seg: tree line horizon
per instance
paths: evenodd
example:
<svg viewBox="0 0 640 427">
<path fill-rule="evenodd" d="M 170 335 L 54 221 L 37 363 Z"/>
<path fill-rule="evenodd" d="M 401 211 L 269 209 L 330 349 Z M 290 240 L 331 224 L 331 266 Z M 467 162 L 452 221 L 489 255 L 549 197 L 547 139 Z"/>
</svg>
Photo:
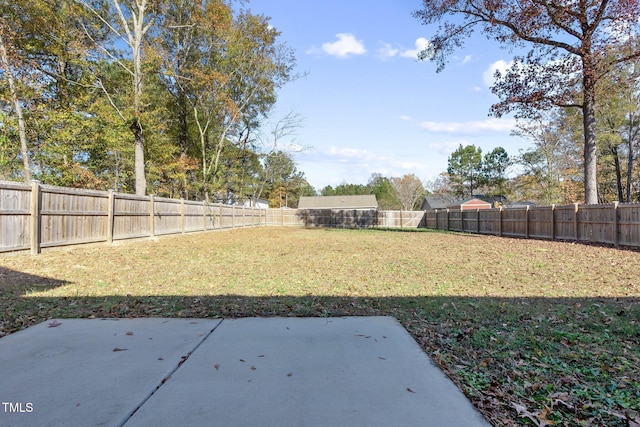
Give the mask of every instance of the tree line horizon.
<svg viewBox="0 0 640 427">
<path fill-rule="evenodd" d="M 314 190 L 295 163 L 293 153 L 281 145 L 284 138 L 294 135 L 303 120 L 295 113 L 274 117 L 278 89 L 300 76 L 295 71 L 296 57 L 266 16 L 252 13 L 244 1 L 206 0 L 199 2 L 176 0 L 16 0 L 0 3 L 0 179 L 29 181 L 35 179 L 47 184 L 226 202 L 267 198 L 272 206 L 292 206 L 300 196 L 328 193 L 337 189 Z M 640 4 L 623 0 L 485 2 L 481 0 L 425 0 L 413 16 L 427 26 L 438 26 L 419 59 L 436 62 L 438 72 L 444 71 L 447 60 L 473 34 L 481 34 L 507 47 L 529 48 L 529 54 L 516 56 L 507 72 L 497 72 L 493 92 L 500 99 L 489 111 L 493 115 L 514 114 L 519 123 L 514 135 L 529 138 L 533 147 L 510 158 L 500 146 L 484 155 L 474 146 L 459 147 L 449 158 L 447 170 L 432 183 L 422 183 L 414 174 L 389 178 L 375 173 L 366 186 L 388 205 L 401 208 L 414 207 L 417 193 L 447 193 L 462 196 L 477 190 L 546 203 L 640 201 L 640 174 L 635 162 L 640 152 Z M 506 170 L 518 164 L 519 175 L 507 179 Z"/>
</svg>

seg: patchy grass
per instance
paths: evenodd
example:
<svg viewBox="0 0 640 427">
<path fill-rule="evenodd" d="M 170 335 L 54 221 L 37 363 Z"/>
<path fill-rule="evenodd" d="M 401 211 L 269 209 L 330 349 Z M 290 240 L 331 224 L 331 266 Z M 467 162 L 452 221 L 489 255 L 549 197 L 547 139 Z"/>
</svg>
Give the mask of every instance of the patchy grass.
<svg viewBox="0 0 640 427">
<path fill-rule="evenodd" d="M 170 237 L 154 241 L 135 241 L 112 246 L 78 247 L 72 250 L 49 252 L 36 257 L 10 256 L 0 258 L 0 336 L 50 318 L 167 316 L 194 317 L 391 315 L 397 317 L 436 363 L 440 365 L 494 425 L 636 426 L 640 419 L 640 253 L 585 245 L 433 232 L 406 233 L 372 230 L 340 230 L 281 228 L 262 228 Z"/>
</svg>

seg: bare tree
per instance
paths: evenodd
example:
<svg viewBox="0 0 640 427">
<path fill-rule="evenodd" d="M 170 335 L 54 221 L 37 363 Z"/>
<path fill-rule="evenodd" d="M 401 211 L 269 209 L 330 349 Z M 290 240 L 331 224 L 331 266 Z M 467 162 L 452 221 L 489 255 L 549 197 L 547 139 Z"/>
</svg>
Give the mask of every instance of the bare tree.
<svg viewBox="0 0 640 427">
<path fill-rule="evenodd" d="M 391 178 L 392 185 L 402 206 L 402 210 L 413 210 L 421 198 L 425 196 L 425 190 L 423 185 L 419 178 L 413 174 L 408 174 L 401 177 L 395 177 Z"/>
<path fill-rule="evenodd" d="M 143 47 L 147 34 L 154 24 L 155 18 L 161 6 L 161 1 L 143 0 L 109 0 L 115 19 L 113 23 L 111 17 L 104 14 L 99 1 L 97 5 L 89 0 L 74 0 L 90 10 L 99 21 L 120 41 L 128 46 L 131 57 L 131 64 L 120 56 L 109 46 L 102 44 L 98 46 L 109 58 L 121 66 L 131 77 L 133 93 L 133 117 L 128 120 L 134 139 L 135 157 L 134 166 L 136 194 L 141 195 L 146 194 L 145 154 L 145 146 L 144 129 L 142 121 L 143 106 L 143 83 L 144 73 L 142 68 L 144 51 Z M 112 101 L 111 104 L 122 118 L 125 119 L 123 113 Z M 105 93 L 109 97 L 105 87 L 100 84 Z"/>
</svg>

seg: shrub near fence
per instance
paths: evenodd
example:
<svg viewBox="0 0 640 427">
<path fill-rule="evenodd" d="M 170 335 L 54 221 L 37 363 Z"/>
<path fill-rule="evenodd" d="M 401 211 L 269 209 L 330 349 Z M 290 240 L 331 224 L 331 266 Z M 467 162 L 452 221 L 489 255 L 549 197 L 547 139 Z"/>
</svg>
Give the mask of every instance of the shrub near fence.
<svg viewBox="0 0 640 427">
<path fill-rule="evenodd" d="M 264 224 L 265 214 L 263 209 L 146 196 L 48 186 L 34 182 L 30 185 L 8 182 L 0 182 L 0 252 L 30 250 L 32 254 L 37 254 L 44 248 L 87 243 L 108 242 L 126 239 L 152 237 L 161 235 L 253 226 Z"/>
<path fill-rule="evenodd" d="M 445 209 L 425 211 L 424 223 L 427 228 L 515 237 L 564 240 L 572 240 L 580 242 L 601 243 L 634 247 L 640 247 L 640 204 L 620 204 L 615 202 L 611 204 L 554 206 L 526 208 L 491 209 L 471 211 L 449 210 Z"/>
</svg>

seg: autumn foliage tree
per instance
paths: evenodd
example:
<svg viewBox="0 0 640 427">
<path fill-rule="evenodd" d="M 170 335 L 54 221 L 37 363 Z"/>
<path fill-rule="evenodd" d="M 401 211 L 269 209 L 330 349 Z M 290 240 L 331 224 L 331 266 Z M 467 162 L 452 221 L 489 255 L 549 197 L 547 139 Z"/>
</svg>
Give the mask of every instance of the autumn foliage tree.
<svg viewBox="0 0 640 427">
<path fill-rule="evenodd" d="M 212 198 L 217 201 L 238 201 L 251 196 L 263 181 L 261 160 L 267 153 L 257 143 L 263 122 L 271 115 L 278 89 L 292 79 L 295 58 L 267 17 L 250 11 L 242 1 L 206 0 L 195 2 L 184 0 L 13 0 L 0 4 L 0 178 L 27 181 L 33 178 L 48 184 L 197 199 Z"/>
<path fill-rule="evenodd" d="M 391 180 L 392 185 L 401 204 L 401 210 L 412 210 L 417 208 L 425 195 L 425 190 L 421 180 L 415 174 L 408 174 L 401 177 L 392 177 Z"/>
<path fill-rule="evenodd" d="M 510 69 L 503 75 L 498 75 L 498 80 L 492 91 L 501 98 L 492 108 L 492 113 L 498 116 L 512 112 L 518 117 L 532 118 L 538 111 L 558 107 L 573 107 L 581 110 L 584 139 L 584 173 L 585 203 L 598 204 L 597 187 L 597 157 L 595 108 L 597 99 L 597 86 L 617 64 L 625 63 L 640 57 L 640 53 L 633 42 L 638 36 L 640 5 L 637 0 L 590 0 L 572 1 L 546 0 L 516 0 L 496 1 L 474 0 L 424 0 L 422 8 L 414 13 L 426 25 L 440 23 L 438 31 L 420 57 L 436 61 L 439 71 L 444 68 L 448 56 L 477 30 L 499 43 L 519 48 L 530 47 L 528 54 L 516 57 Z"/>
</svg>

